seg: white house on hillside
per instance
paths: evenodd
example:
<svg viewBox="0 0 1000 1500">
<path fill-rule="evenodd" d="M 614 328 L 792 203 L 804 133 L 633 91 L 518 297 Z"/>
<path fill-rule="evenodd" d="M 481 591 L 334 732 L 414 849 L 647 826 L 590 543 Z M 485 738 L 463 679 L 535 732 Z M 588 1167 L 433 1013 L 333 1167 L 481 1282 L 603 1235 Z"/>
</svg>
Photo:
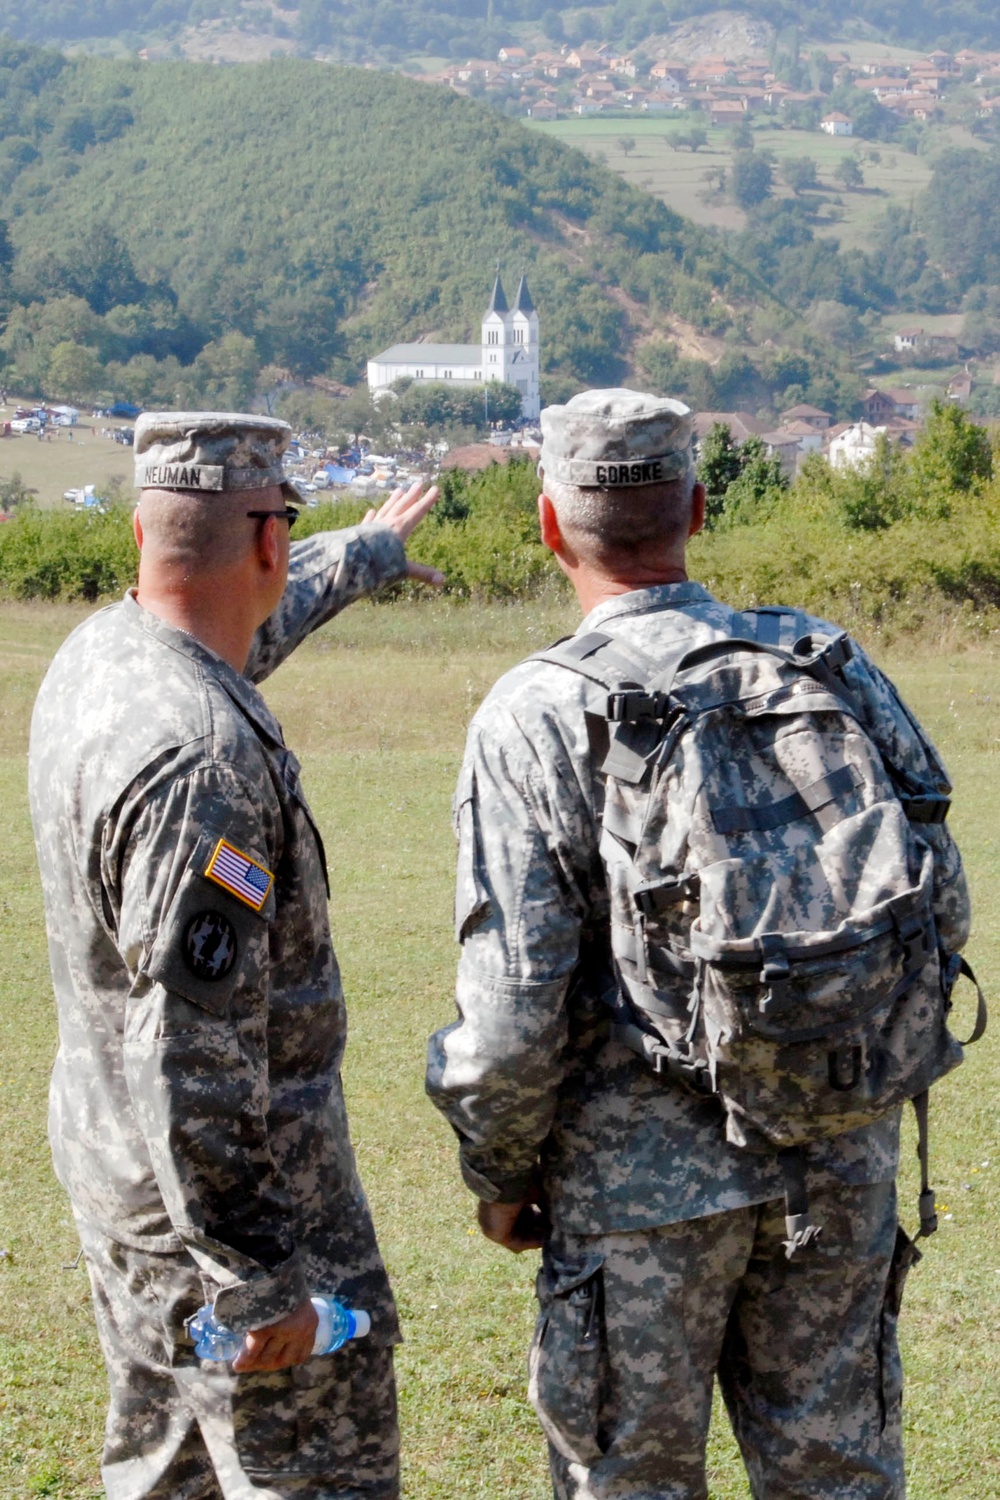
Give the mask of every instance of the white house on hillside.
<svg viewBox="0 0 1000 1500">
<path fill-rule="evenodd" d="M 498 270 L 490 301 L 483 316 L 481 344 L 473 345 L 418 343 L 396 344 L 368 361 L 367 380 L 373 395 L 385 390 L 402 377 L 424 382 L 453 380 L 457 382 L 482 385 L 497 380 L 516 386 L 522 396 L 522 416 L 532 422 L 540 415 L 539 356 L 539 319 L 523 274 L 512 308 L 508 306 Z"/>
<path fill-rule="evenodd" d="M 861 421 L 846 428 L 831 439 L 828 452 L 829 460 L 832 467 L 862 468 L 873 458 L 876 450 L 878 438 L 886 433 L 885 426 L 872 426 L 865 421 Z"/>
<path fill-rule="evenodd" d="M 853 122 L 849 117 L 839 112 L 834 112 L 821 119 L 820 129 L 831 136 L 844 137 L 853 136 Z"/>
</svg>

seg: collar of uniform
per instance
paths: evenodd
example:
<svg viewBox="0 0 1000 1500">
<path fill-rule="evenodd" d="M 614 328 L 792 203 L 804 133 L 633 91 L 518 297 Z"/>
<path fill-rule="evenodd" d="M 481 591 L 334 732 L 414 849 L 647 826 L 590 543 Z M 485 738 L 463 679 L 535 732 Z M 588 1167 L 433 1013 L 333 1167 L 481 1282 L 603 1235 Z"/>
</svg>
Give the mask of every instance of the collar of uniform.
<svg viewBox="0 0 1000 1500">
<path fill-rule="evenodd" d="M 640 614 L 698 603 L 713 603 L 713 596 L 702 585 L 690 580 L 635 590 L 604 601 L 598 605 L 586 616 L 577 633 L 581 634 L 598 629 L 613 618 Z"/>
<path fill-rule="evenodd" d="M 126 618 L 133 627 L 154 636 L 166 646 L 197 663 L 216 678 L 237 706 L 264 736 L 279 745 L 284 743 L 281 727 L 269 710 L 257 689 L 244 675 L 235 671 L 231 665 L 192 635 L 176 627 L 139 605 L 134 593 L 130 589 L 122 601 Z"/>
</svg>

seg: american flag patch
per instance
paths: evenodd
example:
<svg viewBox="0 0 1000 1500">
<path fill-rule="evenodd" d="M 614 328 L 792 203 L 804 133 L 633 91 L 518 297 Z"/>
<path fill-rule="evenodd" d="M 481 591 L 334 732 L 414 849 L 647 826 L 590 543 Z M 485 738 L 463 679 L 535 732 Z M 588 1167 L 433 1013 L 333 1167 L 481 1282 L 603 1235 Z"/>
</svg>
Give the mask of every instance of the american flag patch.
<svg viewBox="0 0 1000 1500">
<path fill-rule="evenodd" d="M 267 899 L 273 884 L 273 875 L 266 868 L 230 844 L 223 838 L 216 844 L 203 875 L 228 891 L 256 911 L 260 911 Z"/>
</svg>

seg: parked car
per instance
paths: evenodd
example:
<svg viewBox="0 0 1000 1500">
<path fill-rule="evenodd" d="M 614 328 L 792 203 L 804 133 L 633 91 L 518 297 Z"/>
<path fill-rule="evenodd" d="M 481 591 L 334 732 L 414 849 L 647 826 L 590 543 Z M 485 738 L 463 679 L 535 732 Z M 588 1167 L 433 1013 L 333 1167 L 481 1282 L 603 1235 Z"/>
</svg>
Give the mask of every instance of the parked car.
<svg viewBox="0 0 1000 1500">
<path fill-rule="evenodd" d="M 25 416 L 25 417 L 13 419 L 10 424 L 12 431 L 16 433 L 36 433 L 41 431 L 42 427 L 42 423 L 37 417 L 31 416 Z"/>
</svg>

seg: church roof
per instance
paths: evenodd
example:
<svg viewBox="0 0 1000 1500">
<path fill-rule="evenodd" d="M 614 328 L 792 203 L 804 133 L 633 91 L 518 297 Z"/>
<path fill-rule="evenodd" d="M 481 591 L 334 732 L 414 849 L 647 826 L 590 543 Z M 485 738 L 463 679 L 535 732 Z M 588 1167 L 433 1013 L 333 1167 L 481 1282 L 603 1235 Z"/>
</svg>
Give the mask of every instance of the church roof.
<svg viewBox="0 0 1000 1500">
<path fill-rule="evenodd" d="M 480 366 L 482 359 L 482 345 L 471 345 L 420 343 L 396 344 L 373 357 L 373 363 L 424 363 L 439 365 L 459 365 Z"/>
<path fill-rule="evenodd" d="M 498 269 L 490 301 L 486 310 L 486 315 L 494 312 L 503 313 L 509 310 L 505 294 L 503 290 L 499 269 Z"/>
<path fill-rule="evenodd" d="M 516 296 L 514 310 L 529 313 L 535 311 L 534 305 L 528 287 L 526 275 L 522 274 Z"/>
</svg>

